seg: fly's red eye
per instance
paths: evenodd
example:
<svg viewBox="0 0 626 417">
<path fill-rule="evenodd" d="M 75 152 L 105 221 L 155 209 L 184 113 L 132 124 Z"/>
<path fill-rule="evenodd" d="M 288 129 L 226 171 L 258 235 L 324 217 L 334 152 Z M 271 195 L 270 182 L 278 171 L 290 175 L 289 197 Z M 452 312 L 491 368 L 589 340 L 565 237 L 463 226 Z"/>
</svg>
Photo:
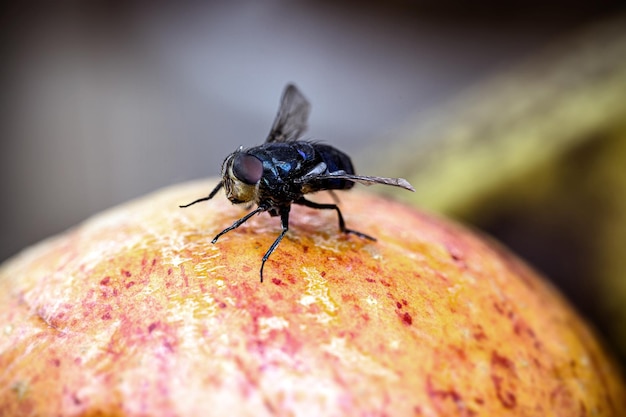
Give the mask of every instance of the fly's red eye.
<svg viewBox="0 0 626 417">
<path fill-rule="evenodd" d="M 263 173 L 263 164 L 259 159 L 251 155 L 243 153 L 239 153 L 234 157 L 232 171 L 236 178 L 247 184 L 253 185 L 258 183 Z"/>
</svg>

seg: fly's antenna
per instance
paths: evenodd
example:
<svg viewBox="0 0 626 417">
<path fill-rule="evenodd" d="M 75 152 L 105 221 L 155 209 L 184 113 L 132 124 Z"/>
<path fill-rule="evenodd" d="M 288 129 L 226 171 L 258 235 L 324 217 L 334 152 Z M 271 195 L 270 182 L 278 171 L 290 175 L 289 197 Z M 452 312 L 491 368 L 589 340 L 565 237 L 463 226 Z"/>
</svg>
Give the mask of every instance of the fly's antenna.
<svg viewBox="0 0 626 417">
<path fill-rule="evenodd" d="M 213 198 L 216 194 L 223 186 L 223 181 L 219 181 L 221 182 L 216 186 L 209 195 L 209 196 L 198 199 L 188 204 L 178 206 L 181 208 L 185 208 L 195 204 L 199 202 L 206 201 L 207 201 Z"/>
</svg>

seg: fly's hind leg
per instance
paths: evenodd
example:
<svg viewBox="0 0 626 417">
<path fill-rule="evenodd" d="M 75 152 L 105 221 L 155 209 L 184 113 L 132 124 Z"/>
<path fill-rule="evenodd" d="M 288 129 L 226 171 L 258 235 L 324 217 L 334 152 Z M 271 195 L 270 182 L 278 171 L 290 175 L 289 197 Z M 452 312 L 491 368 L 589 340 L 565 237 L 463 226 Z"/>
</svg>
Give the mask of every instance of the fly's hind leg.
<svg viewBox="0 0 626 417">
<path fill-rule="evenodd" d="M 377 240 L 373 237 L 361 232 L 347 228 L 341 212 L 339 208 L 336 204 L 322 204 L 313 202 L 302 197 L 297 200 L 293 203 L 316 209 L 332 209 L 336 211 L 338 216 L 339 224 L 340 231 L 347 234 L 353 234 L 358 236 L 370 240 L 375 241 Z"/>
</svg>

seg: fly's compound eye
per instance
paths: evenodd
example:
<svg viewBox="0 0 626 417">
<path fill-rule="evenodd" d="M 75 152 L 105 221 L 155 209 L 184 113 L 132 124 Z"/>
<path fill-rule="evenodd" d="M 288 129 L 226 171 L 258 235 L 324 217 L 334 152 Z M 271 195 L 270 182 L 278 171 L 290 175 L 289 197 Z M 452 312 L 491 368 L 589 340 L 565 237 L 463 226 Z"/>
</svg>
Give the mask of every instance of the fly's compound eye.
<svg viewBox="0 0 626 417">
<path fill-rule="evenodd" d="M 258 183 L 263 173 L 263 164 L 259 159 L 251 155 L 243 153 L 239 153 L 234 157 L 232 171 L 236 178 L 246 184 L 253 185 Z"/>
</svg>

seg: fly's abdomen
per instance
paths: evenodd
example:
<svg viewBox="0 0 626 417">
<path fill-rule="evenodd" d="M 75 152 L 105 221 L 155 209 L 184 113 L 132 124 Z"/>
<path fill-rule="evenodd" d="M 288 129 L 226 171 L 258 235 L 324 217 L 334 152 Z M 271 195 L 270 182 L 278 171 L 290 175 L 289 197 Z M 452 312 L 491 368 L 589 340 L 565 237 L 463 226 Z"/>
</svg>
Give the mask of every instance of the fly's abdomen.
<svg viewBox="0 0 626 417">
<path fill-rule="evenodd" d="M 327 166 L 327 172 L 324 174 L 331 174 L 338 171 L 343 171 L 347 174 L 351 175 L 355 174 L 351 160 L 349 156 L 335 148 L 331 146 L 323 144 L 314 144 L 314 147 L 319 157 Z M 321 189 L 349 189 L 354 186 L 354 182 L 341 179 L 333 179 L 331 180 L 325 179 L 320 181 Z"/>
</svg>

